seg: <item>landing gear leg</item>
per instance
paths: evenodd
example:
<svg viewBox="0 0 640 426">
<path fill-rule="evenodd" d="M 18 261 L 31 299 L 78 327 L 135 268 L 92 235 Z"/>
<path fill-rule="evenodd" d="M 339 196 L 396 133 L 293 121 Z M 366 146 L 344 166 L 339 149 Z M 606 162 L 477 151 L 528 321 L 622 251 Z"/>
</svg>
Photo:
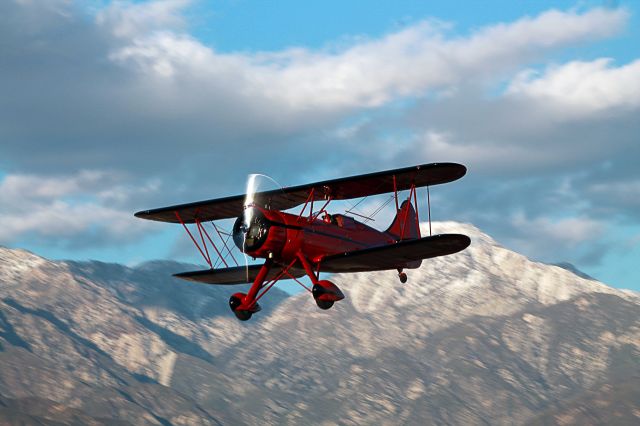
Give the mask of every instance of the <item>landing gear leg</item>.
<svg viewBox="0 0 640 426">
<path fill-rule="evenodd" d="M 258 273 L 248 293 L 249 294 L 240 293 L 236 293 L 231 296 L 229 302 L 229 306 L 239 320 L 246 321 L 250 319 L 253 314 L 260 311 L 261 309 L 260 305 L 256 302 L 256 296 L 258 292 L 262 287 L 269 271 L 273 263 L 271 259 L 267 259 Z"/>
</svg>

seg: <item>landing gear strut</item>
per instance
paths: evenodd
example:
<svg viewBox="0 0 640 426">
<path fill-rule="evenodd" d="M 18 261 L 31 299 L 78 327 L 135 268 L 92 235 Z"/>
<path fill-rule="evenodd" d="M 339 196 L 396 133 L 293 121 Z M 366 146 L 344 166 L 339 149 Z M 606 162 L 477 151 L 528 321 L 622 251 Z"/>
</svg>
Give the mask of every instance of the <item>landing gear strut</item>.
<svg viewBox="0 0 640 426">
<path fill-rule="evenodd" d="M 271 259 L 267 259 L 258 273 L 248 293 L 236 293 L 231 296 L 229 300 L 229 306 L 239 320 L 246 321 L 250 319 L 254 313 L 259 312 L 261 308 L 257 301 L 256 297 L 259 291 L 262 287 L 273 263 Z"/>
</svg>

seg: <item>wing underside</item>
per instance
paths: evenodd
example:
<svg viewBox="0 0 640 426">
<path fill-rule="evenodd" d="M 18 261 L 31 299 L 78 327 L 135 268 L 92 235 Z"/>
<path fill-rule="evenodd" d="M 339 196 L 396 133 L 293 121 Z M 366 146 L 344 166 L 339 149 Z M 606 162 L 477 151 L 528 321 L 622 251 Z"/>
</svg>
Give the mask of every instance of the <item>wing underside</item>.
<svg viewBox="0 0 640 426">
<path fill-rule="evenodd" d="M 250 283 L 254 281 L 262 265 L 251 265 L 247 267 L 242 266 L 236 267 L 216 269 L 208 269 L 174 274 L 175 277 L 190 281 L 218 285 L 233 285 Z M 282 268 L 274 266 L 269 272 L 266 279 L 268 281 L 276 277 L 282 270 Z M 297 278 L 304 276 L 305 274 L 304 270 L 295 268 L 290 268 L 288 273 Z M 285 274 L 279 279 L 290 279 L 291 277 Z"/>
<path fill-rule="evenodd" d="M 466 166 L 454 163 L 433 163 L 367 174 L 324 181 L 254 194 L 255 203 L 276 210 L 286 210 L 305 203 L 313 192 L 313 201 L 329 199 L 342 200 L 393 192 L 395 187 L 398 191 L 408 190 L 413 184 L 417 187 L 430 186 L 450 182 L 461 178 L 466 172 Z M 136 217 L 157 221 L 176 223 L 193 223 L 237 217 L 242 213 L 244 206 L 244 194 L 229 197 L 136 212 Z"/>
<path fill-rule="evenodd" d="M 470 240 L 468 236 L 459 234 L 441 234 L 412 240 L 329 256 L 323 259 L 321 263 L 321 271 L 326 272 L 359 272 L 414 267 L 415 262 L 430 258 L 457 253 L 470 245 Z"/>
</svg>

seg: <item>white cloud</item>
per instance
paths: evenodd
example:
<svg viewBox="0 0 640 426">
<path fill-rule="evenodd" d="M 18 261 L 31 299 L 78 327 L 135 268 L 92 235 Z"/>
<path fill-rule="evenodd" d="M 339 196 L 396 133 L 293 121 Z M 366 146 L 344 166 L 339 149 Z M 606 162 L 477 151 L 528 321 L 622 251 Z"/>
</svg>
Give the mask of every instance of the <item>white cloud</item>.
<svg viewBox="0 0 640 426">
<path fill-rule="evenodd" d="M 447 159 L 453 159 L 466 164 L 473 165 L 474 171 L 479 171 L 483 174 L 488 175 L 522 170 L 524 164 L 543 164 L 549 161 L 549 152 L 522 144 L 515 144 L 497 140 L 461 140 L 451 133 L 428 130 L 418 136 L 409 149 L 410 151 L 419 152 L 421 157 L 433 159 L 433 161 L 443 161 Z"/>
<path fill-rule="evenodd" d="M 3 225 L 0 229 L 0 243 L 8 244 L 21 239 L 40 241 L 48 241 L 48 245 L 73 246 L 110 244 L 131 241 L 144 234 L 148 226 L 133 217 L 132 212 L 122 206 L 124 199 L 140 194 L 144 189 L 117 185 L 123 176 L 102 171 L 82 171 L 70 176 L 52 177 L 33 175 L 7 175 L 0 183 L 0 213 Z M 117 189 L 117 197 L 113 196 L 114 184 Z M 148 189 L 155 189 L 152 184 Z"/>
<path fill-rule="evenodd" d="M 169 29 L 183 29 L 186 23 L 180 12 L 190 4 L 191 0 L 161 0 L 152 2 L 134 3 L 127 1 L 115 1 L 97 13 L 96 20 L 99 25 L 106 28 L 118 37 L 132 37 L 142 34 L 147 34 L 156 31 L 165 31 Z"/>
<path fill-rule="evenodd" d="M 441 23 L 426 21 L 376 40 L 365 40 L 337 51 L 313 51 L 305 49 L 294 49 L 273 53 L 241 54 L 220 54 L 187 35 L 164 31 L 144 35 L 138 32 L 129 43 L 112 51 L 111 58 L 125 65 L 134 64 L 146 75 L 182 80 L 195 79 L 201 88 L 216 86 L 222 81 L 234 88 L 237 96 L 268 101 L 292 111 L 303 112 L 310 109 L 331 110 L 379 106 L 397 97 L 419 96 L 430 90 L 453 86 L 469 79 L 483 80 L 505 72 L 545 51 L 581 41 L 608 36 L 619 30 L 626 22 L 628 14 L 622 9 L 593 9 L 585 13 L 550 11 L 533 18 L 525 18 L 515 22 L 487 27 L 467 37 L 447 38 Z"/>
<path fill-rule="evenodd" d="M 576 217 L 564 218 L 555 220 L 548 217 L 539 217 L 532 219 L 527 218 L 524 214 L 520 213 L 511 217 L 511 225 L 522 230 L 526 234 L 537 234 L 537 240 L 542 240 L 546 241 L 547 250 L 550 248 L 554 248 L 558 245 L 564 245 L 574 246 L 579 244 L 597 239 L 602 236 L 607 227 L 601 222 L 585 217 Z"/>
<path fill-rule="evenodd" d="M 109 241 L 128 239 L 132 236 L 127 234 L 135 229 L 131 214 L 92 203 L 83 203 L 78 205 L 56 200 L 51 202 L 41 204 L 36 207 L 20 213 L 3 215 L 3 226 L 0 232 L 0 241 L 6 243 L 25 237 L 37 236 L 43 238 L 73 239 L 92 234 L 91 227 L 101 227 L 105 233 L 109 234 Z M 65 243 L 66 241 L 52 240 L 53 244 Z"/>
<path fill-rule="evenodd" d="M 522 71 L 510 84 L 506 92 L 511 96 L 526 97 L 545 105 L 561 116 L 574 118 L 592 115 L 608 110 L 618 108 L 632 109 L 640 107 L 640 59 L 619 67 L 612 66 L 612 60 L 607 58 L 601 58 L 590 62 L 574 61 L 558 66 L 549 67 L 541 75 L 532 70 Z"/>
<path fill-rule="evenodd" d="M 293 49 L 276 52 L 220 53 L 189 35 L 182 14 L 187 1 L 113 3 L 97 14 L 93 25 L 80 16 L 60 21 L 49 15 L 50 23 L 34 42 L 12 26 L 0 26 L 0 34 L 13 54 L 15 66 L 0 69 L 0 82 L 6 84 L 6 97 L 0 98 L 0 137 L 3 141 L 4 157 L 19 167 L 26 167 L 35 172 L 60 172 L 78 165 L 99 170 L 116 166 L 133 173 L 178 174 L 183 181 L 208 172 L 221 151 L 231 158 L 243 158 L 248 172 L 267 163 L 292 166 L 307 155 L 323 159 L 330 150 L 334 159 L 351 155 L 357 143 L 329 140 L 327 129 L 339 124 L 350 115 L 383 107 L 391 101 L 430 93 L 468 95 L 458 88 L 468 84 L 480 85 L 513 71 L 552 50 L 613 34 L 625 25 L 629 13 L 621 9 L 592 9 L 583 13 L 553 11 L 507 23 L 486 26 L 466 36 L 450 35 L 446 24 L 428 20 L 377 39 L 356 39 L 345 46 L 317 50 Z M 8 22 L 20 22 L 32 9 L 4 5 Z M 300 140 L 313 140 L 305 154 L 294 158 L 277 154 L 284 151 L 296 153 Z M 221 172 L 236 173 L 237 166 L 228 161 Z M 41 64 L 36 70 L 30 63 Z M 65 37 L 52 37 L 61 32 Z"/>
<path fill-rule="evenodd" d="M 586 170 L 597 171 L 597 166 L 608 163 L 612 166 L 598 177 L 606 182 L 611 182 L 611 175 L 625 175 L 624 179 L 637 179 L 637 159 L 640 154 L 637 136 L 640 126 L 640 60 L 615 68 L 608 59 L 598 59 L 591 62 L 570 62 L 561 66 L 550 67 L 541 75 L 533 78 L 528 70 L 512 80 L 505 92 L 490 97 L 473 90 L 467 90 L 444 99 L 422 102 L 412 112 L 408 121 L 412 131 L 410 148 L 398 151 L 399 157 L 418 151 L 434 161 L 453 159 L 470 164 L 473 170 L 484 176 L 502 175 L 524 178 L 531 177 L 584 175 Z M 583 186 L 583 196 L 598 195 L 593 190 L 586 194 Z"/>
<path fill-rule="evenodd" d="M 503 222 L 501 232 L 494 234 L 508 246 L 537 260 L 550 262 L 567 261 L 576 262 L 597 263 L 606 251 L 606 231 L 611 227 L 604 222 L 581 216 L 562 218 L 551 218 L 547 216 L 528 217 L 525 213 L 520 212 L 506 218 Z"/>
<path fill-rule="evenodd" d="M 113 181 L 113 177 L 104 172 L 98 171 L 82 171 L 74 175 L 68 176 L 51 177 L 45 179 L 34 175 L 14 174 L 6 176 L 0 183 L 0 204 L 4 204 L 5 208 L 18 200 L 24 201 L 33 199 L 40 200 L 49 200 L 83 192 L 89 192 L 106 180 Z"/>
</svg>

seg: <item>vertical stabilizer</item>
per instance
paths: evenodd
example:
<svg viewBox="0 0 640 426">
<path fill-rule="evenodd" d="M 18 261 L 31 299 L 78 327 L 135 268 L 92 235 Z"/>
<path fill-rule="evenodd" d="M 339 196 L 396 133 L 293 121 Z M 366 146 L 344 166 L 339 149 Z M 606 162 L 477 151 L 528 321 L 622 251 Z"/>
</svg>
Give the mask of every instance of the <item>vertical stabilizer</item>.
<svg viewBox="0 0 640 426">
<path fill-rule="evenodd" d="M 420 230 L 417 221 L 417 214 L 411 202 L 406 199 L 402 204 L 389 228 L 384 232 L 389 235 L 397 241 L 415 239 L 420 238 Z"/>
</svg>

